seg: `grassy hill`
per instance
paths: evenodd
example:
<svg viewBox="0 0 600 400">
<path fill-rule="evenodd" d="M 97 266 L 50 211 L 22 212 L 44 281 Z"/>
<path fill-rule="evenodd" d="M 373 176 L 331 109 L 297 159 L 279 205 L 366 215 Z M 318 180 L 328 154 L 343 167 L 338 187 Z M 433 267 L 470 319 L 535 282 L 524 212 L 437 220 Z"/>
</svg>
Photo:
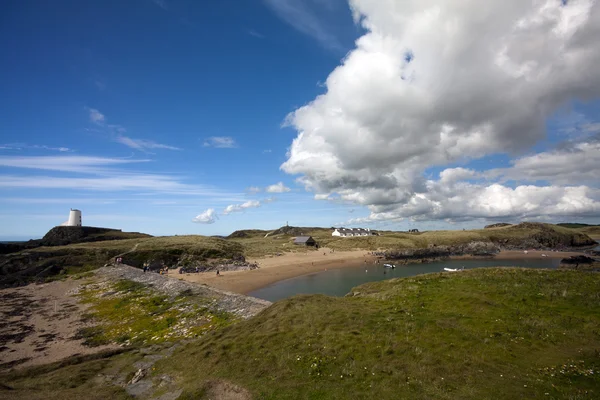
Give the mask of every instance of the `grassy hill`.
<svg viewBox="0 0 600 400">
<path fill-rule="evenodd" d="M 508 269 L 480 269 L 461 274 L 433 274 L 368 284 L 352 290 L 356 296 L 337 299 L 324 296 L 300 296 L 279 302 L 254 318 L 210 335 L 200 344 L 191 344 L 157 366 L 160 372 L 176 371 L 189 394 L 198 393 L 198 371 L 203 371 L 205 379 L 227 379 L 249 389 L 259 398 L 285 399 L 412 398 L 466 399 L 501 398 L 544 398 L 546 392 L 552 398 L 598 398 L 600 394 L 600 299 L 596 294 L 600 278 L 592 274 L 551 271 Z"/>
<path fill-rule="evenodd" d="M 555 248 L 593 245 L 595 243 L 583 232 L 551 224 L 531 223 L 520 223 L 522 224 L 483 229 L 460 231 L 429 231 L 417 233 L 411 233 L 388 231 L 379 231 L 380 236 L 358 237 L 331 237 L 332 230 L 328 228 L 294 228 L 294 233 L 313 236 L 320 245 L 340 251 L 357 249 L 372 250 L 392 250 L 426 248 L 433 245 L 442 246 L 450 246 L 464 244 L 471 242 L 492 242 L 502 247 L 515 248 Z M 266 237 L 267 231 L 237 231 L 231 240 L 243 245 L 245 249 L 245 254 L 252 257 L 288 251 L 307 251 L 292 244 L 292 240 L 295 235 L 273 232 Z"/>
<path fill-rule="evenodd" d="M 65 246 L 40 247 L 16 253 L 0 256 L 0 286 L 12 285 L 42 279 L 62 273 L 75 273 L 97 268 L 123 254 L 123 262 L 140 268 L 144 262 L 153 262 L 168 265 L 192 265 L 212 260 L 246 257 L 261 257 L 286 252 L 307 252 L 315 249 L 293 245 L 294 236 L 311 235 L 321 245 L 339 251 L 359 249 L 372 251 L 381 250 L 426 249 L 433 246 L 457 246 L 474 242 L 491 243 L 500 247 L 512 249 L 547 248 L 561 249 L 596 244 L 593 240 L 582 231 L 596 229 L 600 227 L 591 227 L 572 229 L 555 225 L 535 223 L 522 223 L 517 225 L 466 231 L 431 231 L 412 234 L 403 232 L 381 231 L 379 236 L 342 238 L 332 237 L 330 228 L 293 227 L 283 227 L 274 231 L 252 230 L 236 231 L 226 239 L 196 235 L 161 237 L 150 237 L 142 236 L 130 239 L 78 243 Z"/>
<path fill-rule="evenodd" d="M 100 267 L 113 260 L 117 255 L 123 255 L 123 261 L 130 265 L 141 267 L 144 262 L 158 262 L 173 265 L 179 262 L 183 264 L 190 262 L 201 262 L 213 259 L 229 259 L 242 256 L 244 252 L 244 248 L 236 242 L 215 238 L 196 235 L 182 236 L 154 237 L 81 243 L 64 246 L 40 247 L 18 253 L 0 256 L 0 286 L 11 286 L 44 279 L 61 274 L 80 273 Z"/>
<path fill-rule="evenodd" d="M 485 268 L 450 274 L 431 274 L 367 284 L 356 288 L 346 297 L 298 296 L 278 302 L 251 319 L 233 324 L 181 345 L 172 355 L 156 362 L 149 373 L 156 386 L 154 396 L 159 397 L 165 376 L 182 390 L 180 399 L 209 399 L 216 383 L 225 383 L 250 395 L 231 398 L 248 399 L 515 399 L 519 398 L 590 399 L 600 398 L 600 316 L 599 275 L 572 271 Z M 145 353 L 133 350 L 126 353 L 94 360 L 85 360 L 0 375 L 0 393 L 16 398 L 42 398 L 44 393 L 60 399 L 70 399 L 87 392 L 98 396 L 101 392 L 119 399 L 127 397 L 109 382 L 125 370 L 131 375 L 131 364 Z"/>
</svg>

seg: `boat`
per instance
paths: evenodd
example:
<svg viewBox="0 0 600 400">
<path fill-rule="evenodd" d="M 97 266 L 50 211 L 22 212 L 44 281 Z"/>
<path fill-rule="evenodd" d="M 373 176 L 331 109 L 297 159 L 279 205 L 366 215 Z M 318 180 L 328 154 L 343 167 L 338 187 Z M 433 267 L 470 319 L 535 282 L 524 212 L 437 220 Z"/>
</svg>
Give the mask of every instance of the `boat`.
<svg viewBox="0 0 600 400">
<path fill-rule="evenodd" d="M 393 268 L 391 269 L 395 268 L 395 265 L 391 264 L 384 264 L 382 265 L 386 268 Z"/>
<path fill-rule="evenodd" d="M 446 267 L 445 266 L 444 271 L 451 272 L 456 272 L 464 270 L 464 265 L 461 269 L 455 268 L 456 269 L 452 268 L 448 268 Z"/>
</svg>

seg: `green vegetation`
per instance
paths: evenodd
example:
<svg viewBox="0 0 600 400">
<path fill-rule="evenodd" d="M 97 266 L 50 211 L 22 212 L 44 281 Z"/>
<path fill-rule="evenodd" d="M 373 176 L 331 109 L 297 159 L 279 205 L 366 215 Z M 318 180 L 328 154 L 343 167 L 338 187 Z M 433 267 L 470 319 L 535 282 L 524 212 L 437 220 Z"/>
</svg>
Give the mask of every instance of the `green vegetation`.
<svg viewBox="0 0 600 400">
<path fill-rule="evenodd" d="M 103 383 L 103 374 L 132 373 L 134 369 L 132 363 L 142 358 L 140 355 L 134 355 L 131 351 L 113 350 L 92 355 L 72 357 L 56 363 L 4 373 L 0 377 L 0 393 L 1 398 L 20 400 L 48 400 L 89 399 L 93 400 L 116 399 L 131 399 L 123 388 L 113 385 Z"/>
<path fill-rule="evenodd" d="M 257 316 L 206 335 L 201 342 L 191 343 L 156 365 L 157 373 L 174 373 L 188 394 L 199 393 L 204 383 L 216 379 L 225 379 L 248 389 L 259 399 L 394 399 L 398 398 L 481 399 L 549 398 L 591 399 L 600 397 L 600 298 L 598 291 L 600 277 L 596 274 L 561 271 L 498 268 L 471 270 L 456 274 L 433 274 L 368 284 L 354 289 L 354 297 L 299 296 L 278 302 Z"/>
<path fill-rule="evenodd" d="M 567 228 L 550 224 L 530 223 L 484 229 L 461 231 L 428 231 L 414 234 L 401 232 L 385 231 L 379 231 L 380 236 L 358 237 L 331 237 L 332 230 L 327 228 L 292 228 L 302 230 L 302 234 L 312 236 L 321 246 L 326 247 L 339 251 L 345 251 L 359 249 L 372 251 L 381 250 L 392 250 L 426 248 L 431 245 L 444 246 L 453 246 L 465 244 L 472 242 L 490 242 L 503 246 L 513 246 L 525 248 L 532 247 L 565 247 L 594 244 L 584 233 Z M 265 236 L 268 231 L 238 231 L 230 241 L 234 241 L 243 245 L 247 256 L 254 257 L 288 251 L 311 251 L 305 248 L 292 245 L 293 236 L 280 234 Z"/>
<path fill-rule="evenodd" d="M 165 295 L 157 295 L 153 290 L 142 284 L 127 280 L 122 280 L 114 283 L 90 284 L 81 293 L 82 301 L 91 305 L 89 314 L 84 317 L 97 325 L 84 328 L 79 331 L 78 336 L 84 340 L 87 345 L 94 346 L 112 343 L 128 345 L 142 345 L 199 336 L 210 330 L 227 325 L 233 321 L 228 314 L 209 312 L 206 299 L 186 293 L 173 298 Z"/>
<path fill-rule="evenodd" d="M 255 258 L 289 252 L 308 252 L 316 249 L 293 245 L 293 238 L 300 234 L 313 236 L 320 246 L 340 251 L 355 250 L 385 250 L 422 249 L 431 246 L 454 246 L 465 245 L 471 242 L 485 242 L 508 248 L 561 248 L 593 245 L 595 243 L 587 234 L 600 236 L 600 227 L 591 226 L 577 229 L 548 224 L 534 223 L 522 223 L 517 225 L 466 231 L 431 231 L 411 234 L 402 232 L 381 231 L 379 236 L 342 238 L 332 237 L 330 228 L 306 228 L 284 227 L 274 231 L 247 230 L 234 232 L 228 239 L 195 235 L 143 238 L 81 243 L 64 246 L 40 247 L 18 253 L 0 256 L 0 286 L 43 280 L 58 274 L 78 274 L 94 269 L 112 261 L 117 255 L 123 255 L 124 263 L 141 268 L 144 262 L 152 261 L 169 265 L 195 265 L 201 263 L 242 257 Z"/>
<path fill-rule="evenodd" d="M 347 297 L 299 296 L 278 302 L 251 319 L 219 327 L 200 337 L 183 340 L 173 354 L 156 362 L 148 373 L 151 380 L 158 383 L 166 374 L 173 379 L 172 385 L 184 389 L 181 398 L 209 398 L 214 382 L 226 382 L 248 390 L 255 399 L 430 399 L 514 399 L 518 398 L 593 399 L 600 397 L 600 278 L 599 274 L 571 271 L 506 268 L 484 268 L 451 274 L 438 273 L 372 283 L 355 288 Z M 28 399 L 128 398 L 120 386 L 131 378 L 136 370 L 134 363 L 148 353 L 133 349 L 119 354 L 72 358 L 64 362 L 0 374 L 0 397 Z M 139 303 L 140 297 L 149 288 L 129 281 L 119 281 L 105 289 L 115 292 L 108 296 L 96 297 L 92 286 L 83 294 L 83 298 L 95 298 L 95 319 L 103 315 L 103 336 L 122 317 L 122 327 L 135 327 L 137 322 L 129 319 L 133 310 L 138 310 L 138 319 L 168 315 L 177 299 L 165 302 L 150 293 Z M 163 389 L 157 384 L 155 396 Z M 163 318 L 155 321 L 159 327 Z M 118 337 L 116 330 L 110 337 Z"/>
</svg>

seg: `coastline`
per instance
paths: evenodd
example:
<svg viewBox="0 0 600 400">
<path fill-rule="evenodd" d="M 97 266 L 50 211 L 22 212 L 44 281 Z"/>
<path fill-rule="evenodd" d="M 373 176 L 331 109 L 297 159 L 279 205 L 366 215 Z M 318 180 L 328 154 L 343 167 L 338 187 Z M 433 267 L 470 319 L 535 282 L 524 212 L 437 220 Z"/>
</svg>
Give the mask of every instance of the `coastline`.
<svg viewBox="0 0 600 400">
<path fill-rule="evenodd" d="M 168 276 L 174 279 L 180 279 L 201 284 L 205 284 L 216 288 L 246 295 L 251 292 L 281 281 L 330 269 L 336 269 L 360 265 L 364 263 L 371 264 L 375 263 L 376 257 L 371 256 L 369 251 L 363 250 L 340 252 L 333 252 L 329 249 L 323 248 L 319 250 L 306 253 L 285 253 L 281 256 L 251 259 L 247 261 L 258 264 L 260 268 L 255 270 L 230 271 L 224 272 L 217 276 L 212 273 L 192 273 L 180 274 L 176 271 L 171 272 Z M 521 250 L 505 250 L 495 255 L 493 259 L 499 260 L 532 259 L 542 258 L 544 253 L 548 258 L 565 258 L 584 253 L 579 251 L 569 251 L 565 252 L 553 251 L 530 250 L 526 253 Z M 467 260 L 490 259 L 487 257 L 467 255 L 463 256 L 453 256 L 449 259 Z"/>
</svg>

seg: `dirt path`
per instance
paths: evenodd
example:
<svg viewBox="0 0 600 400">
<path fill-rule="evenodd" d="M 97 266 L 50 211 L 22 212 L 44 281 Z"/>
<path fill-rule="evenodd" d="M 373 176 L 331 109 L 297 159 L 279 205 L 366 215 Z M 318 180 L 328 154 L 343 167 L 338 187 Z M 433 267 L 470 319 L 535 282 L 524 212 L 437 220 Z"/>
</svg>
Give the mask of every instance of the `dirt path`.
<svg viewBox="0 0 600 400">
<path fill-rule="evenodd" d="M 80 281 L 69 280 L 59 281 L 44 284 L 33 284 L 22 287 L 0 290 L 0 370 L 16 366 L 21 367 L 48 363 L 78 354 L 90 354 L 117 346 L 103 346 L 91 348 L 82 345 L 82 341 L 73 338 L 78 330 L 86 325 L 81 319 L 86 307 L 78 303 L 78 299 L 69 293 L 79 286 Z"/>
</svg>

